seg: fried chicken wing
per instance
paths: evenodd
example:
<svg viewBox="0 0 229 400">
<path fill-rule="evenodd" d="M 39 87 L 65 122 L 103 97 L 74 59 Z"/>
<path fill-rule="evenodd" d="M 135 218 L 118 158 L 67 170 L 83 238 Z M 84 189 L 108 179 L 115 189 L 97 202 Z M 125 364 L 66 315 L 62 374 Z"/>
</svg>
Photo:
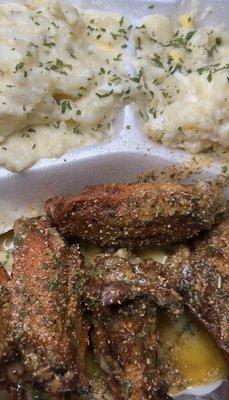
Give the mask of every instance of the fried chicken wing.
<svg viewBox="0 0 229 400">
<path fill-rule="evenodd" d="M 159 306 L 169 308 L 173 314 L 177 315 L 181 310 L 181 297 L 177 292 L 170 288 L 169 280 L 165 279 L 163 268 L 160 264 L 152 260 L 142 261 L 124 249 L 120 249 L 115 253 L 107 253 L 99 255 L 95 260 L 94 265 L 88 273 L 88 280 L 83 290 L 86 301 L 90 306 L 107 306 L 113 304 L 120 304 L 127 300 L 130 300 L 140 296 L 146 295 Z"/>
<path fill-rule="evenodd" d="M 18 350 L 27 371 L 31 374 L 35 381 L 43 385 L 48 391 L 57 392 L 73 389 L 76 385 L 80 386 L 86 384 L 86 380 L 84 376 L 84 356 L 88 341 L 88 329 L 81 310 L 81 306 L 75 289 L 77 268 L 81 268 L 82 260 L 81 255 L 77 247 L 68 248 L 56 230 L 50 226 L 49 222 L 44 218 L 38 219 L 23 219 L 16 222 L 15 229 L 17 248 L 14 254 L 13 276 L 9 286 L 12 309 L 12 327 L 14 343 Z"/>
<path fill-rule="evenodd" d="M 150 244 L 164 246 L 190 238 L 203 230 L 210 229 L 225 210 L 222 191 L 216 187 L 204 182 L 191 186 L 180 185 L 175 183 L 168 182 L 166 183 L 112 184 L 93 186 L 85 189 L 79 195 L 73 196 L 69 195 L 56 197 L 48 200 L 45 206 L 47 213 L 54 225 L 56 225 L 65 237 L 78 237 L 86 239 L 103 246 L 111 245 L 120 246 L 138 246 Z"/>
<path fill-rule="evenodd" d="M 229 359 L 229 219 L 222 222 L 208 233 L 192 242 L 189 248 L 182 246 L 175 251 L 170 258 L 166 266 L 167 273 L 171 276 L 171 281 L 175 290 L 180 292 L 187 306 L 194 315 L 207 329 L 213 336 L 218 344 L 222 349 Z"/>
<path fill-rule="evenodd" d="M 183 269 L 182 289 L 184 290 L 187 305 L 196 317 L 211 333 L 214 337 L 217 343 L 227 355 L 229 360 L 229 219 L 216 227 L 207 235 L 193 243 L 193 252 L 191 256 L 191 261 L 189 265 Z"/>
<path fill-rule="evenodd" d="M 127 398 L 131 400 L 138 400 L 159 399 L 159 393 L 164 386 L 164 382 L 160 378 L 159 366 L 156 365 L 157 355 L 156 307 L 145 299 L 141 298 L 119 306 L 111 306 L 104 309 L 97 316 L 93 314 L 93 322 L 94 328 L 92 332 L 92 337 L 95 353 L 100 365 L 107 375 L 108 382 L 115 399 L 119 400 L 123 400 Z"/>
<path fill-rule="evenodd" d="M 132 400 L 168 398 L 167 393 L 166 377 L 162 372 L 166 358 L 159 352 L 158 331 L 157 326 L 158 306 L 169 308 L 173 315 L 177 315 L 181 310 L 181 296 L 171 288 L 163 273 L 163 266 L 152 260 L 141 260 L 124 249 L 120 249 L 116 252 L 110 252 L 99 255 L 96 259 L 93 266 L 84 270 L 83 285 L 80 289 L 88 308 L 92 314 L 92 339 L 96 356 L 102 369 L 106 372 L 109 385 L 115 399 L 121 400 L 128 398 Z M 157 364 L 160 355 L 160 362 Z M 164 379 L 160 377 L 161 373 Z"/>
<path fill-rule="evenodd" d="M 226 219 L 216 226 L 208 233 L 193 242 L 192 249 L 194 253 L 195 258 L 199 260 L 204 260 L 207 264 L 213 268 L 220 274 L 228 276 L 229 274 L 229 219 Z"/>
<path fill-rule="evenodd" d="M 12 339 L 11 330 L 9 322 L 11 318 L 11 310 L 9 302 L 9 293 L 7 289 L 4 284 L 6 284 L 10 279 L 4 267 L 0 265 L 0 318 L 1 322 L 0 333 L 0 361 L 6 360 L 11 355 L 12 351 Z"/>
</svg>

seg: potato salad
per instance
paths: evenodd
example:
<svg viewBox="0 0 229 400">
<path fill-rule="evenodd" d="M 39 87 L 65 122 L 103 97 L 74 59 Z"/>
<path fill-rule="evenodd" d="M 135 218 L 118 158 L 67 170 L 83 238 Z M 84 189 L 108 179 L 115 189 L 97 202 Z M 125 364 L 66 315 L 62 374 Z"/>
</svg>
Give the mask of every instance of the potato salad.
<svg viewBox="0 0 229 400">
<path fill-rule="evenodd" d="M 64 0 L 37 0 L 21 4 L 5 4 L 0 6 L 0 113 L 0 163 L 12 170 L 20 171 L 33 164 L 41 158 L 58 157 L 71 148 L 97 143 L 108 136 L 112 128 L 113 119 L 122 101 L 128 98 L 129 89 L 128 76 L 123 65 L 123 56 L 129 37 L 130 25 L 123 16 L 101 13 L 79 13 L 77 9 Z"/>
<path fill-rule="evenodd" d="M 135 27 L 122 15 L 97 11 L 83 11 L 74 7 L 68 0 L 35 0 L 0 5 L 0 164 L 13 171 L 21 171 L 31 166 L 41 159 L 59 157 L 71 149 L 95 144 L 109 139 L 116 133 L 115 122 L 120 110 L 127 104 L 132 104 L 143 123 L 142 130 L 152 140 L 172 148 L 184 149 L 190 153 L 212 152 L 226 158 L 229 146 L 229 86 L 228 82 L 229 54 L 229 34 L 221 27 L 199 26 L 192 15 L 180 15 L 176 24 L 167 16 L 153 13 L 146 17 Z"/>
<path fill-rule="evenodd" d="M 139 92 L 142 92 L 143 106 L 137 110 L 144 122 L 144 129 L 146 133 L 152 140 L 160 142 L 168 147 L 184 149 L 191 153 L 198 153 L 208 150 L 212 150 L 225 157 L 229 147 L 229 77 L 228 73 L 229 65 L 229 33 L 220 28 L 198 27 L 193 16 L 189 15 L 179 15 L 178 24 L 174 24 L 168 16 L 154 14 L 145 18 L 142 23 L 135 30 L 135 40 L 137 51 L 136 65 L 138 70 Z"/>
</svg>

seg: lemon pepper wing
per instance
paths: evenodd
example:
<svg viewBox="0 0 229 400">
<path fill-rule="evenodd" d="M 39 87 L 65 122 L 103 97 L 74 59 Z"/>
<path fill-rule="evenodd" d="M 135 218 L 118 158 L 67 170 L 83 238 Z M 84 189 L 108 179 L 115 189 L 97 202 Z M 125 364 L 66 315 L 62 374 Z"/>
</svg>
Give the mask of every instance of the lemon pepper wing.
<svg viewBox="0 0 229 400">
<path fill-rule="evenodd" d="M 47 201 L 45 206 L 47 213 L 51 220 L 66 238 L 77 237 L 86 239 L 103 246 L 111 245 L 118 246 L 138 246 L 150 244 L 164 246 L 190 238 L 200 232 L 211 228 L 218 218 L 225 210 L 222 191 L 216 187 L 205 182 L 187 186 L 169 182 L 165 183 L 125 184 L 112 184 L 93 186 L 85 189 L 78 195 L 74 196 L 70 195 L 57 197 Z"/>
<path fill-rule="evenodd" d="M 120 400 L 124 400 L 127 398 L 131 400 L 139 400 L 160 399 L 159 394 L 165 384 L 160 376 L 160 368 L 156 365 L 157 353 L 157 336 L 156 313 L 156 307 L 145 299 L 141 298 L 118 306 L 112 306 L 101 310 L 101 312 L 93 315 L 93 325 L 92 338 L 95 354 L 101 367 L 107 375 L 108 384 L 115 399 Z M 161 398 L 166 398 L 166 395 Z"/>
<path fill-rule="evenodd" d="M 112 304 L 120 304 L 126 301 L 132 300 L 138 297 L 145 296 L 153 301 L 159 306 L 169 309 L 173 315 L 178 315 L 182 309 L 182 300 L 180 295 L 170 287 L 170 283 L 164 273 L 164 269 L 162 265 L 152 260 L 141 260 L 129 252 L 124 249 L 119 249 L 116 253 L 109 252 L 99 255 L 95 260 L 93 265 L 88 272 L 88 279 L 84 287 L 83 292 L 86 303 L 93 306 L 108 306 Z"/>
<path fill-rule="evenodd" d="M 182 245 L 175 249 L 169 258 L 165 266 L 165 272 L 170 279 L 173 288 L 180 293 L 185 303 L 193 314 L 206 328 L 213 336 L 218 344 L 222 349 L 227 358 L 229 358 L 229 260 L 229 221 L 227 218 L 209 232 L 196 239 L 190 243 L 189 247 Z"/>
<path fill-rule="evenodd" d="M 83 317 L 79 300 L 74 289 L 77 269 L 82 263 L 81 255 L 77 249 L 67 247 L 56 230 L 50 226 L 49 222 L 44 218 L 28 220 L 18 220 L 15 226 L 15 233 L 17 245 L 14 255 L 13 275 L 10 289 L 12 306 L 12 320 L 14 341 L 27 371 L 31 374 L 35 381 L 41 384 L 52 392 L 70 390 L 86 383 L 83 372 L 84 368 L 84 354 L 87 344 L 87 325 Z"/>
<path fill-rule="evenodd" d="M 200 239 L 196 240 L 192 245 L 192 250 L 190 263 L 187 263 L 183 270 L 182 281 L 182 288 L 185 298 L 186 304 L 195 316 L 209 331 L 214 337 L 217 343 L 222 349 L 229 360 L 229 220 L 226 220 Z"/>
</svg>

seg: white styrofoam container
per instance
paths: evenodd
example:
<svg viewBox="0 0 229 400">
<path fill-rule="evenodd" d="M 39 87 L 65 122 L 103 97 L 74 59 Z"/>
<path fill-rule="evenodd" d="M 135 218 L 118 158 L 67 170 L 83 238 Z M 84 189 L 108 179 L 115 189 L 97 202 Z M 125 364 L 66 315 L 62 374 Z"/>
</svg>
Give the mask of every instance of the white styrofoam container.
<svg viewBox="0 0 229 400">
<path fill-rule="evenodd" d="M 32 216 L 42 214 L 44 200 L 55 195 L 66 193 L 77 193 L 86 185 L 109 182 L 126 182 L 134 181 L 140 175 L 152 170 L 165 170 L 174 165 L 182 167 L 193 157 L 180 150 L 172 150 L 165 148 L 160 144 L 154 143 L 144 136 L 132 108 L 129 104 L 122 110 L 115 123 L 115 134 L 108 142 L 94 146 L 90 146 L 80 149 L 71 150 L 58 159 L 41 160 L 35 165 L 23 173 L 12 173 L 0 166 L 0 234 L 5 232 L 12 228 L 14 220 L 21 216 Z M 156 0 L 152 1 L 146 0 L 69 0 L 80 9 L 93 9 L 111 12 L 117 12 L 125 16 L 136 26 L 142 18 L 152 12 L 169 15 L 173 18 L 179 14 L 191 11 L 191 0 Z M 222 384 L 221 380 L 208 385 L 188 389 L 176 399 L 181 400 L 201 400 L 205 399 L 220 400 L 229 400 L 229 392 L 227 383 Z M 200 4 L 200 16 L 208 6 L 213 10 L 201 23 L 211 25 L 229 24 L 229 0 L 203 0 Z M 202 163 L 201 172 L 191 174 L 184 182 L 191 182 L 203 179 L 211 181 L 215 179 L 220 172 L 221 164 L 214 162 L 209 165 Z M 156 5 L 153 10 L 149 10 L 148 6 L 152 4 Z M 131 125 L 131 129 L 126 129 L 127 125 Z M 0 0 L 0 4 L 8 1 Z"/>
</svg>

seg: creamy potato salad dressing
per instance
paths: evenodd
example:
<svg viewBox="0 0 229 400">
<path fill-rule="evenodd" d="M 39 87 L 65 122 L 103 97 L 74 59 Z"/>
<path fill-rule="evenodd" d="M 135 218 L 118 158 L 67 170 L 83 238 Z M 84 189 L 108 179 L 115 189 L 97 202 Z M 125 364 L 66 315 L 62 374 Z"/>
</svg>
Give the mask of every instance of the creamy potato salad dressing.
<svg viewBox="0 0 229 400">
<path fill-rule="evenodd" d="M 0 163 L 12 170 L 21 171 L 42 158 L 58 157 L 69 149 L 97 143 L 109 137 L 112 133 L 112 123 L 119 109 L 129 102 L 134 102 L 137 106 L 137 114 L 144 122 L 144 130 L 149 137 L 173 148 L 182 148 L 192 153 L 213 149 L 225 158 L 229 145 L 229 91 L 228 78 L 229 56 L 229 34 L 221 29 L 207 27 L 201 28 L 197 27 L 193 16 L 186 15 L 180 16 L 178 26 L 174 27 L 169 17 L 155 14 L 146 17 L 139 27 L 135 27 L 134 34 L 136 53 L 132 58 L 137 70 L 136 76 L 129 75 L 126 67 L 128 58 L 126 49 L 133 26 L 122 16 L 116 14 L 97 12 L 80 12 L 66 0 L 37 0 L 16 4 L 0 4 Z"/>
<path fill-rule="evenodd" d="M 174 27 L 170 17 L 155 14 L 145 18 L 141 25 L 135 29 L 135 41 L 137 49 L 136 65 L 138 70 L 139 90 L 143 92 L 143 108 L 140 103 L 138 111 L 140 117 L 145 121 L 144 128 L 147 135 L 155 141 L 161 141 L 164 145 L 174 148 L 181 148 L 193 153 L 211 149 L 224 156 L 228 155 L 229 141 L 229 87 L 228 83 L 229 53 L 229 34 L 221 29 L 208 27 L 200 28 L 196 25 L 194 18 L 190 15 L 180 15 L 178 26 Z"/>
<path fill-rule="evenodd" d="M 99 13 L 80 13 L 65 0 L 39 1 L 29 1 L 23 5 L 15 4 L 5 4 L 0 6 L 0 50 L 1 54 L 0 65 L 0 163 L 13 170 L 19 171 L 31 165 L 41 158 L 50 157 L 58 157 L 70 148 L 93 144 L 105 138 L 123 98 L 128 98 L 129 84 L 123 64 L 123 53 L 129 37 L 130 25 L 125 18 L 118 15 Z"/>
</svg>

